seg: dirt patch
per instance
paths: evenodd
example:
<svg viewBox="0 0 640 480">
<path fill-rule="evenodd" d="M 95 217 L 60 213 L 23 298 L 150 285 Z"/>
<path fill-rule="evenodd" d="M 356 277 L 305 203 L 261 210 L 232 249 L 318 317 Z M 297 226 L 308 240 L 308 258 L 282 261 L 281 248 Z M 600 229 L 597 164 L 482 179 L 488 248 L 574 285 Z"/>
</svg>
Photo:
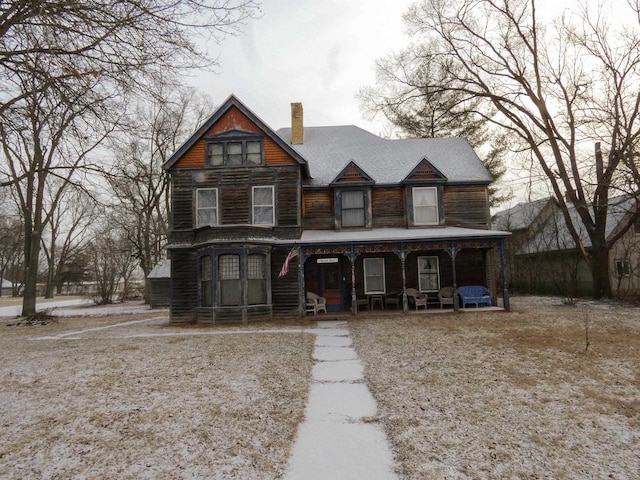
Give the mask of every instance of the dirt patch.
<svg viewBox="0 0 640 480">
<path fill-rule="evenodd" d="M 603 308 L 543 304 L 518 306 L 515 313 L 471 313 L 359 321 L 351 323 L 355 346 L 365 365 L 365 376 L 379 404 L 379 415 L 392 443 L 404 478 L 637 478 L 640 472 L 640 313 L 634 308 L 607 305 Z M 590 346 L 585 350 L 585 318 L 589 319 Z"/>
</svg>

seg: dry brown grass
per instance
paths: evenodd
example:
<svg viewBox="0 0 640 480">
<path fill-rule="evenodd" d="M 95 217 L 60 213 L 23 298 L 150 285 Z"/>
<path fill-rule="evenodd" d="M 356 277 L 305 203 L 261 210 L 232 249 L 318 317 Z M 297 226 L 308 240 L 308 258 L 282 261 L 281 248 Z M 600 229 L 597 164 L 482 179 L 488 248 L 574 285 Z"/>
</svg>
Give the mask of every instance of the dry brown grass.
<svg viewBox="0 0 640 480">
<path fill-rule="evenodd" d="M 38 327 L 0 327 L 0 479 L 46 478 L 108 478 L 129 479 L 226 478 L 271 479 L 283 475 L 298 423 L 302 420 L 311 375 L 313 336 L 300 333 L 278 334 L 197 335 L 198 331 L 140 324 L 74 335 L 65 339 L 39 340 L 35 337 L 58 335 L 89 327 L 102 326 L 139 317 L 126 316 L 122 318 L 61 319 L 59 323 Z M 169 335 L 157 337 L 124 338 L 131 333 Z"/>
<path fill-rule="evenodd" d="M 640 478 L 640 314 L 636 309 L 623 307 L 589 308 L 539 305 L 517 307 L 514 313 L 489 312 L 406 317 L 351 322 L 355 345 L 365 365 L 365 376 L 379 404 L 380 416 L 392 443 L 404 478 Z M 589 320 L 590 347 L 585 351 L 585 315 Z"/>
</svg>

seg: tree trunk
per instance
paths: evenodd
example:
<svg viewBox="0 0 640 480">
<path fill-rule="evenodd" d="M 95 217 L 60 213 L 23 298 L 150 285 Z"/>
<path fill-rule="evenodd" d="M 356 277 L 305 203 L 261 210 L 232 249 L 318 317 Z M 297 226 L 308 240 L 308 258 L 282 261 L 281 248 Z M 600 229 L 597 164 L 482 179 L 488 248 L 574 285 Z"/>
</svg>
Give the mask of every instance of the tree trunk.
<svg viewBox="0 0 640 480">
<path fill-rule="evenodd" d="M 34 232 L 29 232 L 26 237 L 30 237 L 25 240 L 25 255 L 24 280 L 24 288 L 22 314 L 23 317 L 34 315 L 36 311 L 37 283 L 38 265 L 40 241 L 40 237 L 38 233 Z"/>
<path fill-rule="evenodd" d="M 590 258 L 591 262 L 591 270 L 593 282 L 593 286 L 594 298 L 612 298 L 612 293 L 609 272 L 609 249 L 605 246 L 601 246 L 597 248 L 595 246 L 591 252 Z"/>
</svg>

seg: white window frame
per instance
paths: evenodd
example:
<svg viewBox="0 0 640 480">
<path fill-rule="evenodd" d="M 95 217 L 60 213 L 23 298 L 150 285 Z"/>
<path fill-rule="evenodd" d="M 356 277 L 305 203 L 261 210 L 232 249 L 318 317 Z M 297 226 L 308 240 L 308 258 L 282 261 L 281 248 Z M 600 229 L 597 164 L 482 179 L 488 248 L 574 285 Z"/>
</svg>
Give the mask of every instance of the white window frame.
<svg viewBox="0 0 640 480">
<path fill-rule="evenodd" d="M 363 259 L 364 286 L 364 293 L 368 295 L 371 294 L 386 294 L 386 277 L 385 262 L 383 257 L 376 257 L 374 258 L 367 258 Z M 367 263 L 374 262 L 382 262 L 382 290 L 373 290 L 369 289 L 368 284 L 368 280 L 369 276 L 367 272 L 368 270 Z"/>
<path fill-rule="evenodd" d="M 269 226 L 275 226 L 275 186 L 252 186 L 252 225 Z M 256 208 L 263 208 L 266 207 L 270 207 L 272 212 L 271 217 L 271 223 L 256 223 Z M 256 196 L 256 189 L 271 189 L 271 204 L 256 204 L 255 198 Z"/>
<path fill-rule="evenodd" d="M 196 225 L 196 229 L 204 226 L 215 226 L 219 225 L 219 203 L 218 188 L 197 188 L 196 191 L 196 217 L 195 221 Z M 215 207 L 200 207 L 200 193 L 205 191 L 211 191 L 215 192 L 216 203 Z M 215 210 L 215 217 L 216 221 L 214 225 L 200 225 L 200 216 L 199 214 L 201 210 Z"/>
<path fill-rule="evenodd" d="M 439 208 L 438 187 L 412 187 L 413 211 L 413 217 L 414 225 L 439 225 Z M 433 190 L 435 194 L 435 204 L 433 205 L 430 204 L 426 205 L 418 205 L 416 201 L 416 193 L 420 191 L 424 191 L 426 190 Z M 427 222 L 421 223 L 417 221 L 417 217 L 416 212 L 418 208 L 435 208 L 435 222 Z"/>
<path fill-rule="evenodd" d="M 440 290 L 440 282 L 439 259 L 437 256 L 418 256 L 418 276 L 419 290 L 422 292 L 432 292 Z M 436 274 L 437 284 L 435 290 L 422 285 L 422 273 L 432 275 Z M 435 273 L 433 269 L 429 272 L 422 272 L 423 262 L 428 261 L 435 262 Z"/>
</svg>

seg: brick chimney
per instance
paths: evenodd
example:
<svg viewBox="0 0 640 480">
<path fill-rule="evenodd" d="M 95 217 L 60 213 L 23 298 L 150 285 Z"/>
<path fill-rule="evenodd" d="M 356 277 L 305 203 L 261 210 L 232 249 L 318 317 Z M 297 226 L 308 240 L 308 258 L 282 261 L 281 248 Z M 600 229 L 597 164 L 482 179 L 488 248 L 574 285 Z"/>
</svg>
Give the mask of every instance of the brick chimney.
<svg viewBox="0 0 640 480">
<path fill-rule="evenodd" d="M 302 103 L 291 103 L 291 143 L 295 145 L 296 144 L 303 144 L 303 110 Z"/>
</svg>

